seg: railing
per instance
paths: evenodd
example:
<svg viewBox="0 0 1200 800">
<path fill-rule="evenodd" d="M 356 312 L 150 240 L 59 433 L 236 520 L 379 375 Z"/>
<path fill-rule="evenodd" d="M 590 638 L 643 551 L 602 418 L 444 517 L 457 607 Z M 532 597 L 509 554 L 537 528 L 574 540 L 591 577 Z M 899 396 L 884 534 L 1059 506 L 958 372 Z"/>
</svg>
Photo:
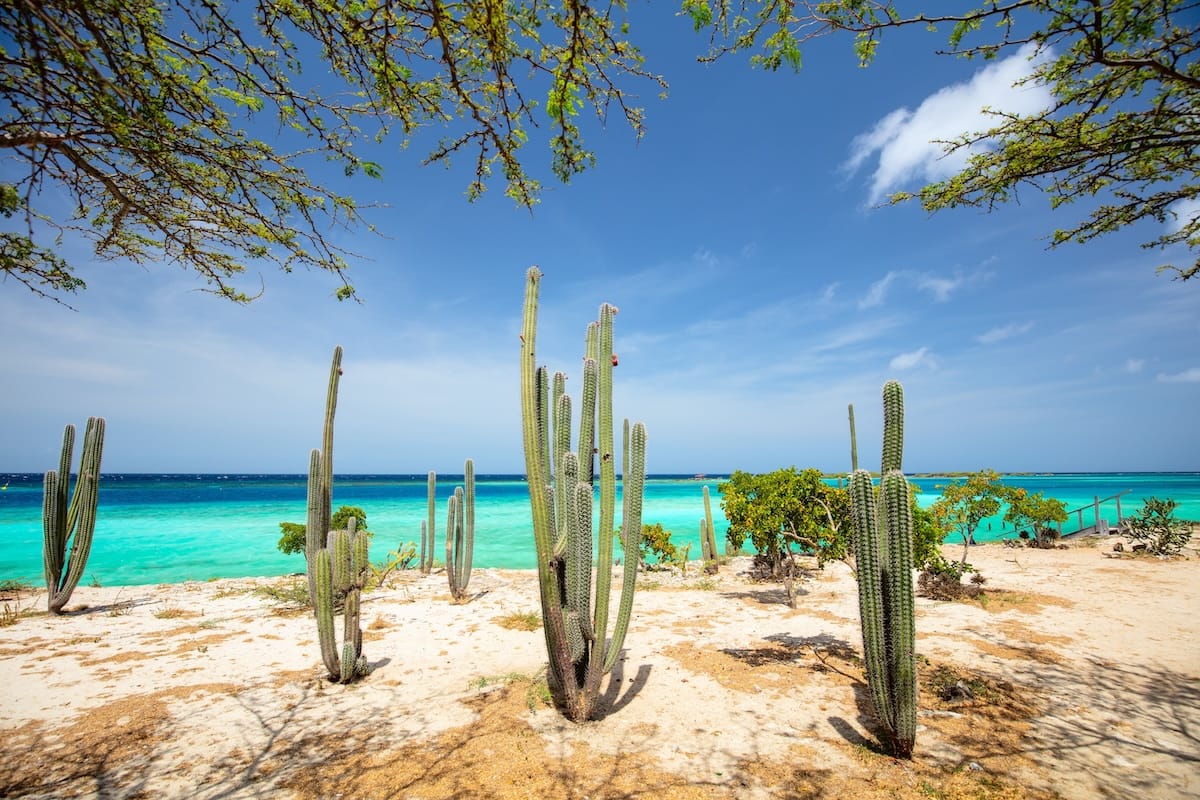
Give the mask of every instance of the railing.
<svg viewBox="0 0 1200 800">
<path fill-rule="evenodd" d="M 1124 518 L 1121 505 L 1121 497 L 1133 490 L 1125 490 L 1114 495 L 1103 498 L 1095 497 L 1092 503 L 1069 510 L 1066 523 L 1059 523 L 1057 527 L 1061 537 L 1067 537 L 1083 535 L 1109 535 L 1112 529 L 1119 528 Z M 1102 510 L 1105 504 L 1111 502 L 1115 504 L 1115 519 L 1111 519 Z M 1024 530 L 1032 534 L 1032 528 L 1028 526 L 1014 531 L 1018 535 Z M 1090 511 L 1091 523 L 1085 524 L 1084 513 Z"/>
</svg>

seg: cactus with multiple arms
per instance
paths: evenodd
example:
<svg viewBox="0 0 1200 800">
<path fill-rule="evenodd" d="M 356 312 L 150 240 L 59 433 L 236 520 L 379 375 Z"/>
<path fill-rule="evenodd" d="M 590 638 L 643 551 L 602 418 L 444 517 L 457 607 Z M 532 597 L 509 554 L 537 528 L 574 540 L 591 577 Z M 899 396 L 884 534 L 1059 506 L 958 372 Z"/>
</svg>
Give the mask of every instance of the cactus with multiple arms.
<svg viewBox="0 0 1200 800">
<path fill-rule="evenodd" d="M 65 427 L 59 469 L 46 471 L 44 478 L 43 526 L 44 532 L 43 552 L 44 572 L 48 595 L 48 611 L 60 615 L 80 579 L 90 551 L 95 527 L 105 422 L 104 418 L 91 417 L 86 426 L 80 467 L 73 495 L 68 491 L 76 428 L 69 424 Z M 68 555 L 67 546 L 69 538 L 72 544 Z"/>
<path fill-rule="evenodd" d="M 357 519 L 352 516 L 347 520 L 347 530 L 331 531 L 333 470 L 332 465 L 333 430 L 341 368 L 342 348 L 338 345 L 334 350 L 329 379 L 321 449 L 311 450 L 307 495 L 306 552 L 309 593 L 313 603 L 323 661 L 333 682 L 349 682 L 366 670 L 361 651 L 361 630 L 359 624 L 360 593 L 369 567 L 368 555 L 369 533 L 356 531 Z M 339 656 L 334 629 L 334 611 L 337 606 L 342 607 L 345 622 L 344 645 Z"/>
<path fill-rule="evenodd" d="M 464 480 L 465 487 L 457 487 L 449 502 L 446 543 L 446 568 L 451 594 L 456 602 L 461 602 L 467 598 L 467 587 L 471 576 L 474 536 L 474 509 L 475 489 L 473 460 L 467 459 L 465 463 Z"/>
<path fill-rule="evenodd" d="M 316 597 L 315 572 L 315 561 L 317 552 L 326 545 L 326 537 L 331 529 L 333 466 L 332 456 L 335 413 L 339 383 L 341 374 L 342 347 L 336 346 L 333 354 L 327 390 L 327 396 L 321 448 L 311 451 L 307 499 L 307 517 L 305 531 L 305 553 L 307 565 L 307 576 L 310 600 Z"/>
<path fill-rule="evenodd" d="M 369 534 L 356 530 L 356 518 L 348 519 L 347 530 L 330 531 L 327 546 L 319 549 L 315 557 L 314 577 L 316 589 L 314 605 L 322 658 L 331 681 L 345 683 L 366 672 L 366 663 L 362 653 L 362 635 L 360 621 L 361 594 L 369 569 Z M 339 653 L 335 629 L 335 610 L 340 604 L 344 622 L 343 643 Z"/>
<path fill-rule="evenodd" d="M 883 388 L 884 434 L 880 487 L 878 501 L 869 471 L 854 469 L 850 483 L 859 597 L 867 678 L 877 716 L 897 757 L 910 758 L 915 740 L 917 702 L 911 509 L 908 483 L 901 469 L 903 442 L 903 393 L 899 382 L 889 380 Z M 851 409 L 851 437 L 854 450 L 853 413 Z"/>
<path fill-rule="evenodd" d="M 523 438 L 537 557 L 541 606 L 549 661 L 548 682 L 555 701 L 569 719 L 581 723 L 597 714 L 601 679 L 613 667 L 622 647 L 632 609 L 639 547 L 642 530 L 641 511 L 645 474 L 645 428 L 640 422 L 631 426 L 623 463 L 623 510 L 621 535 L 625 553 L 621 594 L 612 637 L 608 638 L 608 617 L 613 568 L 615 501 L 615 461 L 612 419 L 612 306 L 601 305 L 599 321 L 588 326 L 577 451 L 570 451 L 571 402 L 558 375 L 551 384 L 546 368 L 537 368 L 535 342 L 540 271 L 532 267 L 527 274 L 521 353 L 521 386 Z M 600 505 L 594 598 L 592 588 L 593 454 L 599 457 Z"/>
</svg>

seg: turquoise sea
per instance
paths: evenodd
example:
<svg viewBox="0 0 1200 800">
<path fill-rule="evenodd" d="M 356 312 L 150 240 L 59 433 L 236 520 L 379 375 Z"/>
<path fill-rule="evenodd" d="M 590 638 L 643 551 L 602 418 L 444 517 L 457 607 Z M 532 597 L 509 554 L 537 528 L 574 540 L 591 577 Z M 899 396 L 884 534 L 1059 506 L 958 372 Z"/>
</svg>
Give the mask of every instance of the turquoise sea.
<svg viewBox="0 0 1200 800">
<path fill-rule="evenodd" d="M 133 585 L 233 577 L 281 575 L 303 570 L 302 555 L 283 556 L 276 548 L 280 521 L 305 522 L 306 475 L 157 475 L 105 474 L 102 478 L 96 535 L 82 584 Z M 1059 498 L 1071 509 L 1085 505 L 1084 524 L 1092 524 L 1092 500 L 1120 494 L 1124 514 L 1138 510 L 1146 497 L 1172 498 L 1180 502 L 1179 518 L 1200 520 L 1200 472 L 1018 475 L 1004 477 L 1005 483 Z M 374 535 L 371 560 L 382 560 L 402 542 L 419 541 L 420 522 L 426 518 L 426 475 L 346 475 L 336 477 L 333 504 L 362 506 Z M 522 476 L 477 476 L 475 567 L 533 568 L 535 564 L 527 489 Z M 0 580 L 22 580 L 35 584 L 42 583 L 42 475 L 0 473 L 0 554 Z M 702 484 L 710 487 L 716 531 L 725 532 L 718 488 L 722 476 L 697 477 L 676 475 L 651 477 L 646 484 L 644 522 L 661 522 L 679 545 L 692 542 L 691 556 L 699 556 L 699 521 L 703 515 Z M 435 557 L 444 559 L 446 501 L 462 476 L 446 475 L 438 477 L 438 527 Z M 921 505 L 931 504 L 948 477 L 919 477 L 912 481 L 922 488 Z M 1006 535 L 998 518 L 981 524 L 980 541 L 999 539 Z M 1111 500 L 1102 506 L 1102 515 L 1115 523 L 1115 505 Z"/>
</svg>

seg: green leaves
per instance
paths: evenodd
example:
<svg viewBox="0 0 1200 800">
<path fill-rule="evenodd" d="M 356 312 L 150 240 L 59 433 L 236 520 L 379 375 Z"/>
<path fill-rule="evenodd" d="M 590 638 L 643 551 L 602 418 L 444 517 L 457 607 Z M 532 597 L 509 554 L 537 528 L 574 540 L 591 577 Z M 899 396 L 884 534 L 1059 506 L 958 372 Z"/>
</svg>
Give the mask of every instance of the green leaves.
<svg viewBox="0 0 1200 800">
<path fill-rule="evenodd" d="M 1151 223 L 1161 232 L 1142 246 L 1200 253 L 1200 219 L 1177 212 L 1200 200 L 1200 25 L 1193 0 L 1026 0 L 948 8 L 944 13 L 911 12 L 904 18 L 888 0 L 826 0 L 806 7 L 749 0 L 683 1 L 682 8 L 696 27 L 711 27 L 710 60 L 732 52 L 755 51 L 750 62 L 773 70 L 783 63 L 798 69 L 802 44 L 833 33 L 849 34 L 861 67 L 873 63 L 884 33 L 905 28 L 933 30 L 948 26 L 948 55 L 993 59 L 1032 43 L 1042 58 L 1031 61 L 1025 85 L 1044 84 L 1053 96 L 1049 109 L 1026 115 L 995 114 L 992 128 L 967 133 L 946 143 L 948 152 L 970 150 L 966 168 L 947 179 L 891 195 L 890 204 L 917 200 L 929 212 L 964 206 L 989 210 L 1012 199 L 1023 186 L 1045 193 L 1056 212 L 1050 246 L 1089 241 L 1132 225 Z M 1190 263 L 1162 265 L 1183 280 L 1200 273 L 1200 256 Z M 1092 209 L 1069 218 L 1070 205 L 1086 199 Z"/>
<path fill-rule="evenodd" d="M 215 294 L 241 303 L 253 298 L 238 285 L 250 262 L 269 260 L 287 272 L 300 265 L 330 272 L 341 284 L 334 292 L 340 300 L 355 294 L 345 274 L 350 254 L 328 238 L 329 226 L 354 227 L 365 223 L 357 202 L 315 178 L 310 170 L 325 162 L 339 163 L 347 177 L 382 178 L 383 167 L 360 150 L 399 132 L 402 148 L 419 128 L 433 126 L 444 133 L 423 163 L 444 162 L 463 154 L 474 162 L 467 197 L 478 197 L 499 176 L 507 194 L 524 207 L 536 204 L 542 184 L 526 169 L 524 150 L 549 75 L 551 90 L 546 98 L 553 172 L 564 181 L 596 163 L 580 124 L 589 106 L 603 122 L 612 108 L 640 135 L 643 111 L 627 101 L 626 82 L 648 80 L 665 89 L 665 80 L 644 70 L 642 56 L 630 40 L 624 4 L 551 6 L 484 2 L 401 5 L 372 0 L 256 1 L 250 4 L 92 0 L 18 0 L 0 6 L 0 23 L 8 35 L 0 62 L 0 146 L 21 171 L 0 197 L 0 214 L 12 214 L 29 187 L 55 186 L 69 195 L 75 215 L 41 217 L 55 235 L 68 231 L 91 242 L 98 257 L 154 264 L 173 260 L 196 272 Z M 31 230 L 27 235 L 8 235 L 0 268 L 39 294 L 54 297 L 84 286 Z M 244 130 L 249 116 L 274 114 L 281 134 L 268 145 Z"/>
<path fill-rule="evenodd" d="M 846 490 L 826 485 L 819 470 L 809 469 L 798 472 L 794 466 L 762 475 L 737 471 L 717 487 L 723 498 L 721 504 L 729 523 L 727 538 L 734 549 L 740 549 L 748 538 L 759 552 L 773 554 L 780 552 L 790 542 L 815 552 L 820 561 L 844 557 L 846 551 L 849 520 L 849 498 Z"/>
</svg>

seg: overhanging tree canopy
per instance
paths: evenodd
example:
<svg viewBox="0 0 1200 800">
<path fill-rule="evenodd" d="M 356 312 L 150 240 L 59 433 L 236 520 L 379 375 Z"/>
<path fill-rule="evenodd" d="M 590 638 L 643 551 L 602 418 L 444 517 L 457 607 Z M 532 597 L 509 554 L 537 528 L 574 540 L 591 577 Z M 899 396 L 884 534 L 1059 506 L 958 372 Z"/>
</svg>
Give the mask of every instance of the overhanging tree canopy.
<svg viewBox="0 0 1200 800">
<path fill-rule="evenodd" d="M 901 12 L 893 0 L 825 0 L 818 2 L 731 0 L 682 0 L 698 28 L 712 30 L 710 57 L 756 48 L 753 58 L 771 68 L 785 63 L 799 68 L 801 44 L 832 33 L 852 33 L 861 65 L 872 63 L 885 32 L 910 28 L 947 29 L 948 54 L 989 59 L 1033 45 L 1026 85 L 1045 84 L 1054 101 L 1039 113 L 1016 115 L 993 110 L 991 129 L 963 133 L 944 142 L 947 152 L 969 151 L 967 166 L 951 178 L 890 197 L 893 204 L 916 199 L 930 212 L 961 206 L 991 208 L 1017 198 L 1022 185 L 1045 192 L 1056 209 L 1083 199 L 1098 199 L 1097 207 L 1071 220 L 1065 211 L 1054 218 L 1070 220 L 1049 235 L 1050 245 L 1087 241 L 1144 220 L 1156 222 L 1163 233 L 1142 245 L 1151 249 L 1181 244 L 1200 252 L 1200 3 L 1195 0 L 984 0 L 975 7 L 942 4 L 948 13 Z M 1186 280 L 1200 272 L 1200 256 L 1191 264 L 1160 266 Z"/>
<path fill-rule="evenodd" d="M 559 6 L 481 2 L 392 3 L 381 0 L 266 0 L 226 6 L 215 0 L 12 0 L 0 6 L 0 150 L 21 169 L 19 177 L 0 186 L 0 213 L 19 224 L 0 233 L 0 270 L 42 295 L 56 297 L 83 287 L 82 280 L 45 240 L 45 229 L 76 232 L 93 242 L 97 256 L 145 262 L 173 261 L 202 275 L 216 293 L 238 302 L 252 299 L 236 280 L 251 262 L 266 260 L 288 270 L 298 266 L 326 269 L 341 278 L 340 299 L 354 295 L 345 273 L 347 254 L 327 237 L 330 224 L 362 224 L 360 206 L 312 177 L 314 158 L 335 161 L 349 174 L 380 175 L 381 167 L 358 156 L 355 147 L 396 134 L 403 142 L 418 129 L 435 124 L 449 131 L 425 157 L 431 163 L 464 153 L 475 160 L 469 195 L 478 195 L 495 170 L 505 179 L 506 192 L 524 205 L 534 204 L 539 188 L 518 157 L 531 125 L 549 121 L 553 172 L 564 181 L 593 163 L 579 133 L 578 117 L 586 104 L 603 117 L 614 106 L 639 134 L 642 112 L 628 103 L 618 80 L 640 77 L 662 82 L 642 70 L 642 57 L 623 35 L 620 5 L 596 9 L 582 3 Z M 67 191 L 74 209 L 64 217 L 40 211 L 41 193 L 53 187 Z M 248 131 L 247 126 L 279 133 L 268 142 Z M 309 76 L 330 72 L 323 86 Z"/>
<path fill-rule="evenodd" d="M 0 272 L 56 300 L 84 284 L 56 247 L 55 233 L 73 232 L 91 241 L 99 258 L 175 262 L 202 275 L 216 294 L 245 303 L 244 271 L 257 262 L 325 269 L 343 281 L 337 296 L 352 297 L 345 252 L 329 239 L 330 225 L 363 225 L 361 206 L 313 177 L 312 164 L 330 159 L 350 174 L 380 175 L 381 167 L 361 156 L 363 144 L 393 136 L 402 143 L 428 125 L 447 131 L 425 156 L 426 163 L 466 154 L 475 164 L 467 195 L 476 197 L 498 171 L 508 194 L 524 205 L 536 203 L 539 187 L 524 166 L 522 149 L 535 125 L 548 125 L 553 173 L 564 182 L 595 161 L 580 135 L 580 115 L 590 109 L 603 118 L 614 108 L 640 135 L 643 111 L 630 102 L 632 85 L 666 86 L 664 78 L 648 73 L 627 25 L 625 4 L 460 2 L 396 3 L 379 0 L 263 0 L 226 6 L 215 0 L 10 0 L 0 5 L 0 148 L 7 160 L 0 199 Z M 1046 191 L 1055 207 L 1097 197 L 1098 206 L 1051 234 L 1051 244 L 1086 241 L 1145 219 L 1168 227 L 1145 246 L 1200 248 L 1200 29 L 1200 0 L 987 0 L 978 7 L 944 15 L 903 14 L 882 0 L 681 0 L 682 13 L 711 37 L 708 58 L 745 50 L 764 68 L 800 67 L 801 45 L 817 36 L 848 32 L 864 65 L 872 60 L 885 32 L 912 27 L 948 27 L 948 53 L 991 58 L 1031 42 L 1045 58 L 1032 60 L 1029 81 L 1045 82 L 1055 102 L 1039 115 L 995 115 L 996 126 L 945 142 L 948 149 L 973 153 L 961 173 L 891 200 L 917 199 L 930 210 L 962 206 L 992 207 L 1015 198 L 1022 185 Z M 45 207 L 52 188 L 67 196 L 71 209 L 61 214 Z M 1191 265 L 1164 265 L 1186 280 L 1200 271 L 1200 259 Z M 246 128 L 273 133 L 268 142 Z"/>
</svg>

